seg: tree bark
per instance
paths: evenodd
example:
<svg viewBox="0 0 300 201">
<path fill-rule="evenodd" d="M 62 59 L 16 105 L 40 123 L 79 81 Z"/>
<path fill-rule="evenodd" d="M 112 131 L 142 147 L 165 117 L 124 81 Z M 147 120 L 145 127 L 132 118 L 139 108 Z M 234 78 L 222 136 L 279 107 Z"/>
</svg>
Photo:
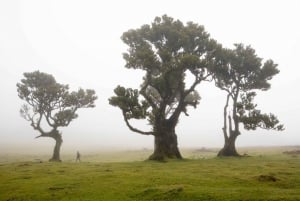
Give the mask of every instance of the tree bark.
<svg viewBox="0 0 300 201">
<path fill-rule="evenodd" d="M 239 127 L 239 121 L 237 115 L 237 103 L 238 91 L 237 91 L 234 96 L 233 99 L 233 108 L 232 113 L 234 125 L 234 130 L 233 127 L 231 115 L 229 115 L 227 116 L 227 111 L 230 95 L 231 97 L 231 93 L 230 92 L 227 96 L 226 103 L 224 109 L 224 122 L 223 131 L 225 143 L 224 142 L 224 147 L 219 151 L 217 156 L 240 156 L 237 151 L 236 148 L 235 143 L 238 136 L 239 134 L 240 136 Z M 227 131 L 227 118 L 228 116 L 228 127 L 229 127 Z"/>
<path fill-rule="evenodd" d="M 240 156 L 236 150 L 235 143 L 238 135 L 234 133 L 234 130 L 233 133 L 230 134 L 229 139 L 228 137 L 226 141 L 225 139 L 225 143 L 223 148 L 218 152 L 218 156 Z"/>
<path fill-rule="evenodd" d="M 60 155 L 60 149 L 63 141 L 61 135 L 59 134 L 55 134 L 57 135 L 51 136 L 55 141 L 56 142 L 55 145 L 52 158 L 48 161 L 55 162 L 61 162 Z"/>
<path fill-rule="evenodd" d="M 182 159 L 182 157 L 178 147 L 177 138 L 177 136 L 175 132 L 175 126 L 173 127 L 158 129 L 156 133 L 155 131 L 154 138 L 154 150 L 153 154 L 149 157 L 149 160 L 152 160 L 163 161 L 167 159 Z"/>
</svg>

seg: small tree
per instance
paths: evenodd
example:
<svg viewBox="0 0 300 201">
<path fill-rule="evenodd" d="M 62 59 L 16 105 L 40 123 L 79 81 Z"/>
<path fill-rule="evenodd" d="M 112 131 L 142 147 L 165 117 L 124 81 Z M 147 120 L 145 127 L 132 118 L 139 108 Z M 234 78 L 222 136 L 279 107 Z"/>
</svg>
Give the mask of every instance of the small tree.
<svg viewBox="0 0 300 201">
<path fill-rule="evenodd" d="M 196 86 L 202 81 L 207 79 L 210 75 L 207 71 L 207 60 L 216 43 L 215 41 L 209 39 L 209 34 L 204 31 L 204 27 L 190 22 L 185 25 L 178 20 L 176 21 L 166 15 L 155 18 L 154 22 L 150 25 L 145 25 L 138 29 L 129 31 L 124 33 L 121 39 L 129 46 L 128 53 L 123 54 L 126 62 L 126 67 L 132 69 L 139 69 L 146 72 L 139 90 L 118 86 L 114 91 L 116 95 L 109 99 L 110 104 L 120 108 L 126 124 L 131 131 L 144 135 L 153 135 L 155 139 L 154 153 L 148 159 L 157 160 L 163 160 L 166 158 L 174 158 L 181 159 L 182 157 L 178 148 L 177 137 L 175 130 L 180 114 L 184 112 L 187 116 L 187 107 L 190 106 L 196 107 L 199 102 L 200 97 L 195 90 Z M 146 132 L 133 127 L 129 121 L 131 119 L 147 119 L 153 130 Z M 187 74 L 194 78 L 189 86 L 186 81 Z"/>
<path fill-rule="evenodd" d="M 257 105 L 253 103 L 254 98 L 256 94 L 255 90 L 261 90 L 265 91 L 269 89 L 271 85 L 270 86 L 269 80 L 271 80 L 273 76 L 279 73 L 277 66 L 271 59 L 262 64 L 262 59 L 255 54 L 255 50 L 248 46 L 246 47 L 242 44 L 236 44 L 234 50 L 222 49 L 215 51 L 216 59 L 214 64 L 215 80 L 216 86 L 227 93 L 226 102 L 224 108 L 224 120 L 223 131 L 225 142 L 223 148 L 219 151 L 218 156 L 239 156 L 238 152 L 236 151 L 235 142 L 240 133 L 239 125 L 243 123 L 245 130 L 255 130 L 256 128 L 271 129 L 282 131 L 284 126 L 280 124 L 276 116 L 272 114 L 264 114 L 259 110 L 257 109 Z"/>
<path fill-rule="evenodd" d="M 30 122 L 32 127 L 41 134 L 35 138 L 44 137 L 52 137 L 56 142 L 53 153 L 53 155 L 50 161 L 61 161 L 60 156 L 60 150 L 62 142 L 62 138 L 61 134 L 58 130 L 59 127 L 65 127 L 69 125 L 72 120 L 78 117 L 76 113 L 77 109 L 82 108 L 90 108 L 95 107 L 94 102 L 97 98 L 94 90 L 86 90 L 80 89 L 76 92 L 69 92 L 69 88 L 68 85 L 64 85 L 57 83 L 55 79 L 52 75 L 37 71 L 24 74 L 25 79 L 21 79 L 21 83 L 17 83 L 18 96 L 28 104 L 24 104 L 20 110 L 20 113 L 23 118 Z M 50 131 L 46 131 L 42 128 L 46 123 L 50 127 Z"/>
</svg>

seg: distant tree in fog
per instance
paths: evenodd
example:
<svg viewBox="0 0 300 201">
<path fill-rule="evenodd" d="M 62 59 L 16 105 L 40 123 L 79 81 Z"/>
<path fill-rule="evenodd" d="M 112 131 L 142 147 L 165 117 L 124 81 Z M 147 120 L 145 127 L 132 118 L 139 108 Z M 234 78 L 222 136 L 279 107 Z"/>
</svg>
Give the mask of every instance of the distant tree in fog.
<svg viewBox="0 0 300 201">
<path fill-rule="evenodd" d="M 60 156 L 60 150 L 62 142 L 61 132 L 59 132 L 58 128 L 68 126 L 72 120 L 76 119 L 78 116 L 75 112 L 80 108 L 91 108 L 95 107 L 94 102 L 97 98 L 94 90 L 89 89 L 85 90 L 81 89 L 70 92 L 68 85 L 59 84 L 52 75 L 37 71 L 24 73 L 24 78 L 17 85 L 18 96 L 27 103 L 20 108 L 20 113 L 23 118 L 30 122 L 31 126 L 41 134 L 35 138 L 44 137 L 49 137 L 54 139 L 56 143 L 54 148 L 53 155 L 50 161 L 61 161 Z M 49 131 L 45 131 L 44 128 L 50 128 Z"/>
<path fill-rule="evenodd" d="M 276 64 L 271 60 L 262 63 L 262 59 L 255 54 L 255 50 L 248 46 L 246 47 L 242 44 L 236 44 L 234 50 L 226 49 L 218 49 L 221 51 L 215 51 L 216 56 L 215 63 L 213 66 L 214 76 L 216 86 L 227 93 L 227 96 L 223 112 L 224 120 L 223 131 L 225 143 L 223 147 L 218 154 L 220 156 L 238 156 L 235 145 L 236 140 L 240 133 L 239 125 L 242 124 L 246 130 L 255 130 L 256 128 L 271 129 L 280 131 L 284 129 L 282 124 L 279 124 L 279 121 L 273 113 L 267 114 L 262 113 L 253 102 L 256 95 L 257 90 L 267 91 L 271 86 L 269 82 L 279 71 Z"/>
</svg>

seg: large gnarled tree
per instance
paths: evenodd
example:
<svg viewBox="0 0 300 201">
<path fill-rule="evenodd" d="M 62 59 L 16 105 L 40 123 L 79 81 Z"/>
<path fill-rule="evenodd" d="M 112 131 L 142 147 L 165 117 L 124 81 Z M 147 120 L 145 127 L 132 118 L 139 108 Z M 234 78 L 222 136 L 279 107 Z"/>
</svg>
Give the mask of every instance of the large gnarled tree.
<svg viewBox="0 0 300 201">
<path fill-rule="evenodd" d="M 271 86 L 269 82 L 273 76 L 279 73 L 277 66 L 272 60 L 268 60 L 262 64 L 262 59 L 255 54 L 255 50 L 248 46 L 246 47 L 242 44 L 235 44 L 235 50 L 223 49 L 215 50 L 216 58 L 214 68 L 214 75 L 216 86 L 227 93 L 227 96 L 223 114 L 224 115 L 223 130 L 224 138 L 225 140 L 224 147 L 219 151 L 218 156 L 239 156 L 235 144 L 237 137 L 241 134 L 240 131 L 239 125 L 242 124 L 246 130 L 254 130 L 258 128 L 278 130 L 278 131 L 283 130 L 283 125 L 279 124 L 279 121 L 273 113 L 267 114 L 262 113 L 253 102 L 257 90 L 267 91 Z"/>
<path fill-rule="evenodd" d="M 60 149 L 63 141 L 61 134 L 58 129 L 60 127 L 65 127 L 69 125 L 71 121 L 78 117 L 76 111 L 80 108 L 90 108 L 95 107 L 94 102 L 97 98 L 94 90 L 86 90 L 80 89 L 77 91 L 69 92 L 69 88 L 68 85 L 59 84 L 52 75 L 37 71 L 24 74 L 25 79 L 22 79 L 20 83 L 17 83 L 18 96 L 28 104 L 24 104 L 20 110 L 20 113 L 23 118 L 30 122 L 32 127 L 41 134 L 35 138 L 44 137 L 49 137 L 54 139 L 56 143 L 54 148 L 53 155 L 50 161 L 61 161 L 60 156 Z M 45 131 L 44 127 L 50 128 L 49 131 Z"/>
<path fill-rule="evenodd" d="M 200 97 L 195 89 L 198 84 L 202 81 L 207 80 L 210 75 L 206 69 L 208 60 L 216 44 L 216 41 L 210 39 L 203 26 L 190 22 L 185 25 L 177 19 L 177 21 L 165 15 L 164 16 L 155 18 L 154 22 L 150 25 L 144 25 L 138 29 L 128 31 L 123 34 L 122 39 L 129 47 L 128 52 L 123 55 L 126 62 L 126 67 L 132 69 L 139 69 L 145 72 L 142 83 L 139 90 L 118 86 L 114 91 L 116 95 L 108 99 L 111 105 L 119 107 L 121 110 L 126 124 L 131 131 L 144 135 L 153 135 L 155 140 L 154 145 L 154 153 L 148 158 L 152 160 L 163 160 L 167 158 L 172 158 L 181 159 L 182 157 L 178 148 L 177 136 L 175 132 L 175 128 L 181 113 L 187 114 L 187 107 L 190 106 L 196 107 L 199 102 Z M 146 119 L 152 127 L 152 130 L 147 131 L 143 131 L 132 126 L 130 122 L 131 119 Z M 188 85 L 187 77 L 191 78 Z"/>
</svg>

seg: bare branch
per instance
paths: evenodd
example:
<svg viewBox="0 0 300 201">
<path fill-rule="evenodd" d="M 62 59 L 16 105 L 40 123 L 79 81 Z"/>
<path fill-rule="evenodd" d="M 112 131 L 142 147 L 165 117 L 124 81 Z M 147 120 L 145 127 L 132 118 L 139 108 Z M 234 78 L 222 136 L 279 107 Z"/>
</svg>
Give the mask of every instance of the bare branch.
<svg viewBox="0 0 300 201">
<path fill-rule="evenodd" d="M 230 115 L 228 116 L 229 124 L 229 130 L 231 134 L 233 132 L 232 127 L 232 119 Z"/>
<path fill-rule="evenodd" d="M 170 120 L 178 119 L 179 116 L 182 111 L 185 111 L 185 107 L 189 104 L 187 103 L 185 103 L 185 99 L 190 93 L 194 91 L 196 87 L 200 82 L 204 80 L 210 76 L 210 74 L 205 75 L 207 76 L 202 77 L 202 75 L 197 74 L 196 76 L 195 74 L 195 79 L 193 83 L 188 90 L 187 90 L 182 94 L 181 94 L 179 102 L 177 107 L 174 112 L 170 118 Z"/>
<path fill-rule="evenodd" d="M 147 79 L 151 79 L 150 76 L 151 75 L 147 76 L 147 78 L 145 78 L 145 82 L 143 86 L 140 91 L 140 93 L 147 101 L 153 109 L 157 109 L 157 106 L 152 99 L 147 93 L 146 90 L 148 87 L 149 85 L 150 87 L 149 82 L 149 80 Z"/>
<path fill-rule="evenodd" d="M 225 140 L 226 141 L 228 141 L 227 125 L 227 110 L 229 101 L 230 93 L 227 95 L 226 103 L 224 107 L 224 127 L 222 128 Z"/>
<path fill-rule="evenodd" d="M 154 132 L 145 132 L 135 128 L 131 126 L 127 118 L 126 117 L 126 113 L 123 111 L 122 113 L 124 118 L 124 122 L 125 120 L 127 127 L 128 125 L 128 128 L 134 132 L 144 135 L 154 135 Z"/>
</svg>

